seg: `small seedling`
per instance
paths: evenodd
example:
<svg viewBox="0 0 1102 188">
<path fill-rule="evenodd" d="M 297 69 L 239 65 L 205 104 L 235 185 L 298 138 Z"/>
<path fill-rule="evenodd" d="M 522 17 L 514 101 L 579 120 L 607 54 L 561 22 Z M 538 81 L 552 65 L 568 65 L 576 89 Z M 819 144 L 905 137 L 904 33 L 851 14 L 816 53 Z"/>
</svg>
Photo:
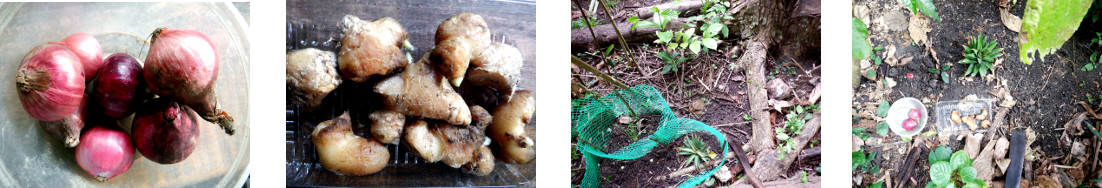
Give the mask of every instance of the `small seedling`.
<svg viewBox="0 0 1102 188">
<path fill-rule="evenodd" d="M 953 152 L 946 146 L 942 145 L 937 148 L 929 154 L 928 159 L 930 163 L 930 169 L 929 174 L 931 181 L 927 183 L 925 187 L 985 187 L 986 183 L 980 179 L 976 179 L 977 171 L 975 168 L 971 167 L 972 161 L 964 150 Z"/>
<path fill-rule="evenodd" d="M 661 74 L 665 75 L 671 71 L 678 72 L 678 64 L 688 60 L 688 58 L 681 56 L 676 52 L 673 52 L 672 54 L 664 52 L 660 52 L 656 54 L 666 65 L 662 68 Z"/>
<path fill-rule="evenodd" d="M 693 135 L 683 141 L 683 146 L 678 147 L 679 155 L 683 155 L 687 157 L 683 166 L 687 166 L 690 164 L 692 164 L 699 167 L 701 163 L 706 162 L 714 157 L 716 154 L 710 151 L 710 148 L 697 136 Z"/>
</svg>

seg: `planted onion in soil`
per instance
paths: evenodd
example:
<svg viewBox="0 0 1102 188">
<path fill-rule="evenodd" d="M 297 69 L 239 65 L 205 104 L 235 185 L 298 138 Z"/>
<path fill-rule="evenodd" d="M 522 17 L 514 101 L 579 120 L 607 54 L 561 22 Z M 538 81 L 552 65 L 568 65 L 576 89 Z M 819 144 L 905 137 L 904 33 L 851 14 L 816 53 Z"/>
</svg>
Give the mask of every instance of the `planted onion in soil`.
<svg viewBox="0 0 1102 188">
<path fill-rule="evenodd" d="M 15 80 L 18 94 L 23 107 L 31 116 L 41 121 L 56 121 L 72 114 L 79 106 L 80 102 L 84 96 L 85 84 L 85 77 L 78 57 L 61 44 L 51 43 L 38 46 L 31 50 L 24 58 L 16 74 Z"/>
<path fill-rule="evenodd" d="M 87 80 L 84 82 L 91 82 L 96 76 L 100 69 L 104 64 L 102 48 L 98 41 L 92 35 L 85 33 L 77 33 L 68 36 L 62 40 L 62 43 L 79 58 L 83 68 L 82 70 Z"/>
<path fill-rule="evenodd" d="M 232 117 L 218 107 L 217 99 L 213 91 L 219 67 L 219 59 L 214 46 L 204 34 L 193 30 L 158 28 L 152 34 L 152 40 L 143 71 L 144 78 L 148 87 L 154 94 L 174 99 L 185 105 L 194 109 L 197 114 L 205 120 L 219 124 L 224 129 L 226 133 L 232 135 L 234 131 Z"/>
<path fill-rule="evenodd" d="M 92 96 L 99 105 L 102 106 L 104 114 L 110 117 L 117 118 L 122 118 L 128 116 L 133 113 L 137 105 L 144 101 L 148 96 L 145 92 L 146 88 L 142 74 L 142 66 L 132 56 L 122 53 L 116 53 L 107 57 L 104 65 L 95 79 L 96 80 Z"/>
<path fill-rule="evenodd" d="M 197 144 L 199 133 L 198 123 L 192 110 L 167 98 L 157 98 L 148 103 L 135 115 L 131 130 L 135 144 L 141 154 L 152 161 L 162 164 L 173 164 L 184 160 L 191 154 Z"/>
<path fill-rule="evenodd" d="M 124 132 L 115 128 L 109 128 L 102 126 L 96 126 L 85 132 L 81 139 L 80 143 L 76 148 L 75 157 L 79 166 L 100 181 L 106 181 L 128 170 L 134 161 L 134 149 L 130 137 Z"/>
</svg>

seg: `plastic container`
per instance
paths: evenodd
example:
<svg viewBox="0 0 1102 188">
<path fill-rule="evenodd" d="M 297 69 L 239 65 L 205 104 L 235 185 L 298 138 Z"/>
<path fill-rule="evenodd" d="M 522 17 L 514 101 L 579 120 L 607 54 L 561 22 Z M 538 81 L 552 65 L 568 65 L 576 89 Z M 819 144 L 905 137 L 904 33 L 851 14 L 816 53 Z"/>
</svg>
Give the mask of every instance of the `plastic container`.
<svg viewBox="0 0 1102 188">
<path fill-rule="evenodd" d="M 366 186 L 395 187 L 530 187 L 535 185 L 537 159 L 527 164 L 510 164 L 499 161 L 495 164 L 495 168 L 488 176 L 474 176 L 440 163 L 428 163 L 402 145 L 387 144 L 391 160 L 384 169 L 374 174 L 359 176 L 339 176 L 321 166 L 310 135 L 317 123 L 337 117 L 345 111 L 350 111 L 353 123 L 366 118 L 369 113 L 381 105 L 380 99 L 363 96 L 379 96 L 370 92 L 373 84 L 356 83 L 347 80 L 325 99 L 318 110 L 308 111 L 295 105 L 288 105 L 286 111 L 286 185 L 311 187 Z M 437 26 L 448 17 L 461 12 L 469 12 L 481 15 L 486 21 L 495 41 L 503 41 L 518 48 L 525 59 L 519 88 L 535 91 L 536 62 L 535 57 L 535 3 L 530 1 L 403 1 L 399 0 L 326 2 L 292 0 L 287 2 L 287 52 L 305 48 L 314 48 L 336 52 L 339 46 L 341 17 L 349 13 L 365 20 L 371 20 L 385 16 L 395 18 L 409 33 L 409 40 L 417 49 L 409 53 L 416 59 L 428 52 L 434 45 L 434 36 Z M 536 134 L 536 121 L 534 117 L 525 130 L 536 142 L 537 149 L 541 146 Z M 358 131 L 359 127 L 367 124 L 353 124 L 354 129 L 362 137 L 367 131 Z"/>
<path fill-rule="evenodd" d="M 39 187 L 112 187 L 126 186 L 145 187 L 241 187 L 248 177 L 250 128 L 248 111 L 249 41 L 245 31 L 248 26 L 230 3 L 1 3 L 0 8 L 0 47 L 6 50 L 0 51 L 0 75 L 9 79 L 0 79 L 0 88 L 15 88 L 13 78 L 23 56 L 33 47 L 52 41 L 58 41 L 73 33 L 82 32 L 94 35 L 100 43 L 106 56 L 117 51 L 127 53 L 144 62 L 149 34 L 159 27 L 190 29 L 205 33 L 217 48 L 221 63 L 215 92 L 222 108 L 235 118 L 236 135 L 226 135 L 217 125 L 203 121 L 200 125 L 199 145 L 187 159 L 177 164 L 163 165 L 152 162 L 139 155 L 129 170 L 106 182 L 98 182 L 78 166 L 74 158 L 74 150 L 63 146 L 61 141 L 47 135 L 31 116 L 23 109 L 15 89 L 0 89 L 0 152 L 0 187 L 34 186 Z M 129 130 L 132 117 L 121 120 L 124 129 Z"/>
<path fill-rule="evenodd" d="M 886 118 L 890 128 L 894 133 L 900 136 L 912 136 L 921 132 L 925 128 L 928 117 L 928 112 L 925 106 L 917 98 L 907 97 L 896 100 L 890 107 L 888 116 Z M 902 127 L 904 121 L 910 118 L 908 113 L 913 109 L 919 109 L 922 115 L 920 117 L 915 128 L 909 131 Z"/>
<path fill-rule="evenodd" d="M 969 131 L 973 133 L 985 132 L 988 130 L 978 125 L 980 121 L 976 122 L 978 128 L 974 131 L 969 129 L 967 125 L 963 123 L 957 124 L 951 120 L 951 115 L 952 111 L 960 111 L 960 115 L 961 117 L 980 114 L 983 110 L 988 110 L 988 119 L 992 119 L 994 115 L 994 111 L 991 110 L 993 106 L 993 99 L 987 98 L 982 99 L 966 100 L 941 101 L 937 103 L 935 107 L 937 118 L 937 131 L 941 134 L 945 134 L 954 135 L 965 131 Z"/>
</svg>

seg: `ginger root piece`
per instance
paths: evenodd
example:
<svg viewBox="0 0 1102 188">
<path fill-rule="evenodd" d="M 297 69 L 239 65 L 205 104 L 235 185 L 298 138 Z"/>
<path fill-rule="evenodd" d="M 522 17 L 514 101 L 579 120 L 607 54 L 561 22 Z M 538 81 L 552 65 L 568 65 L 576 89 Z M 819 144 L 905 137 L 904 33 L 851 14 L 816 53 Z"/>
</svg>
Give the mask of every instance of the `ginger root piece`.
<svg viewBox="0 0 1102 188">
<path fill-rule="evenodd" d="M 425 160 L 429 162 L 434 162 L 442 160 L 444 152 L 443 141 L 436 135 L 436 133 L 430 130 L 426 121 L 422 120 L 416 120 L 406 128 L 404 139 L 408 146 L 415 151 Z"/>
<path fill-rule="evenodd" d="M 962 123 L 962 118 L 961 120 L 960 112 L 958 111 L 952 111 L 951 114 L 951 120 L 956 123 L 958 124 Z"/>
<path fill-rule="evenodd" d="M 515 92 L 516 86 L 520 80 L 522 65 L 523 67 L 523 58 L 519 50 L 512 46 L 503 43 L 495 42 L 474 56 L 470 63 L 471 68 L 467 74 L 466 79 L 468 83 L 477 86 L 484 86 L 496 89 L 502 97 L 502 101 L 508 101 Z"/>
<path fill-rule="evenodd" d="M 511 100 L 505 102 L 498 105 L 493 114 L 493 121 L 491 125 L 487 130 L 487 135 L 495 142 L 499 145 L 498 151 L 502 161 L 521 164 L 530 162 L 535 156 L 534 142 L 525 132 L 524 126 L 527 124 L 534 114 L 535 108 L 535 102 L 534 97 L 530 91 L 526 90 L 520 90 L 515 93 Z"/>
<path fill-rule="evenodd" d="M 480 15 L 464 12 L 454 15 L 447 19 L 438 26 L 435 36 L 436 49 L 431 52 L 431 60 L 436 68 L 455 86 L 459 86 L 468 68 L 472 56 L 485 47 L 490 44 L 490 33 L 487 24 Z"/>
<path fill-rule="evenodd" d="M 370 128 L 372 137 L 373 137 L 383 143 L 395 143 L 400 139 L 405 123 L 405 116 L 402 114 L 390 109 L 385 109 L 372 112 L 368 117 L 371 122 Z"/>
<path fill-rule="evenodd" d="M 479 106 L 475 105 L 470 107 L 472 112 L 472 116 L 473 122 L 469 125 L 453 125 L 445 123 L 436 123 L 436 126 L 430 128 L 440 140 L 444 141 L 444 155 L 442 162 L 454 168 L 458 168 L 476 159 L 477 151 L 487 141 L 484 133 L 485 129 L 492 123 L 492 117 L 486 110 Z"/>
<path fill-rule="evenodd" d="M 984 129 L 985 127 L 985 129 L 989 127 L 991 123 L 989 120 L 983 120 L 980 124 Z"/>
<path fill-rule="evenodd" d="M 987 109 L 983 109 L 981 113 L 978 115 L 976 117 L 977 120 L 986 120 L 989 114 L 988 115 L 988 111 Z"/>
<path fill-rule="evenodd" d="M 962 121 L 966 124 L 967 124 L 970 129 L 970 130 L 975 131 L 977 128 L 977 123 L 975 118 L 974 115 L 969 115 L 971 116 L 966 116 L 962 118 Z"/>
<path fill-rule="evenodd" d="M 468 163 L 462 166 L 463 171 L 472 174 L 479 176 L 484 176 L 489 174 L 494 168 L 495 164 L 494 160 L 495 160 L 491 150 L 490 150 L 488 146 L 483 145 L 479 148 L 473 156 L 472 160 Z"/>
<path fill-rule="evenodd" d="M 348 112 L 344 112 L 339 118 L 319 123 L 312 133 L 312 139 L 323 167 L 330 171 L 342 175 L 362 175 L 371 174 L 379 171 L 386 166 L 386 164 L 390 157 L 389 152 L 384 145 L 372 139 L 368 139 L 355 135 L 351 128 L 351 121 Z"/>
<path fill-rule="evenodd" d="M 323 98 L 340 85 L 341 79 L 337 71 L 336 54 L 332 52 L 310 48 L 294 51 L 287 55 L 286 60 L 286 85 L 292 93 L 291 98 L 293 104 L 301 105 L 310 110 L 316 109 L 321 103 Z"/>
<path fill-rule="evenodd" d="M 430 128 L 443 142 L 444 149 L 442 162 L 454 168 L 458 168 L 472 160 L 473 156 L 478 149 L 484 142 L 485 137 L 482 130 L 477 129 L 473 126 L 458 126 L 445 123 L 437 123 L 436 126 Z"/>
<path fill-rule="evenodd" d="M 466 125 L 471 123 L 471 112 L 462 97 L 437 74 L 428 64 L 426 55 L 416 63 L 412 64 L 399 74 L 385 79 L 377 84 L 374 90 L 384 96 L 384 103 L 388 109 L 393 109 L 405 115 L 444 120 L 453 125 Z"/>
<path fill-rule="evenodd" d="M 341 48 L 338 58 L 339 67 L 342 75 L 350 80 L 357 82 L 363 82 L 373 75 L 385 75 L 408 65 L 409 61 L 401 50 L 403 43 L 408 37 L 408 32 L 394 19 L 387 17 L 380 18 L 369 22 L 352 15 L 346 15 L 342 20 L 341 28 L 343 33 L 341 40 Z"/>
</svg>

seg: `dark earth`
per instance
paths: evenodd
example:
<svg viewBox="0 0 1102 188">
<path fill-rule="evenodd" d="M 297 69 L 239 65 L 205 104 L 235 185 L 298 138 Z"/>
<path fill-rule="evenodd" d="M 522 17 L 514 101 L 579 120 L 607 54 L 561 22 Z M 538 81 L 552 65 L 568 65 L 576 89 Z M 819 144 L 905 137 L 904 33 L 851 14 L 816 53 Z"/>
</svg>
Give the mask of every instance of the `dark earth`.
<svg viewBox="0 0 1102 188">
<path fill-rule="evenodd" d="M 628 48 L 639 65 L 638 69 L 630 67 L 630 62 L 618 44 L 609 59 L 614 61 L 602 61 L 600 55 L 607 46 L 603 45 L 601 49 L 588 52 L 571 52 L 576 56 L 629 86 L 648 84 L 659 90 L 677 117 L 696 119 L 723 132 L 728 139 L 736 139 L 743 143 L 748 143 L 752 132 L 749 122 L 742 117 L 748 114 L 749 102 L 743 65 L 738 65 L 732 55 L 740 55 L 730 49 L 741 44 L 744 39 L 728 38 L 723 41 L 715 51 L 704 53 L 678 65 L 679 71 L 661 75 L 661 68 L 666 65 L 656 55 L 662 47 L 654 44 L 646 43 L 629 44 Z M 685 176 L 659 182 L 652 178 L 682 169 L 685 157 L 677 155 L 677 147 L 681 145 L 683 137 L 670 144 L 657 146 L 648 154 L 636 160 L 624 161 L 602 159 L 603 187 L 673 187 L 690 176 Z M 805 56 L 795 57 L 781 56 L 780 48 L 772 48 L 765 63 L 767 80 L 773 78 L 781 79 L 791 86 L 795 94 L 789 100 L 806 100 L 820 80 L 820 49 L 805 49 Z M 581 84 L 602 96 L 617 88 L 613 85 L 602 81 L 590 73 L 575 67 L 572 72 L 572 83 Z M 819 156 L 806 159 L 798 159 L 782 177 L 799 176 L 799 171 L 806 171 L 809 176 L 819 176 L 815 169 L 820 166 Z M 666 2 L 622 0 L 609 9 L 618 21 L 624 20 L 631 15 L 617 13 L 622 8 L 646 7 L 661 4 Z M 619 128 L 613 125 L 609 149 L 617 149 L 634 141 Z M 579 185 L 584 175 L 584 159 L 579 155 L 572 157 L 571 185 Z M 774 128 L 783 127 L 785 113 L 772 111 Z M 721 150 L 710 134 L 702 134 L 701 138 L 718 154 Z M 645 126 L 647 131 L 639 135 L 640 139 L 652 134 L 655 126 Z M 598 8 L 598 17 L 608 23 L 602 9 Z M 807 146 L 818 146 L 819 135 L 812 138 L 814 143 Z M 732 167 L 740 165 L 729 159 L 725 165 Z M 574 14 L 579 14 L 577 7 L 571 6 Z M 581 4 L 588 7 L 589 1 L 582 0 Z M 754 159 L 754 154 L 747 155 Z M 715 185 L 726 185 L 730 182 Z"/>
<path fill-rule="evenodd" d="M 1019 60 L 1018 34 L 1004 26 L 1000 16 L 997 1 L 936 1 L 935 5 L 942 21 L 931 21 L 928 41 L 941 64 L 937 64 L 925 45 L 913 45 L 906 30 L 899 31 L 885 30 L 869 22 L 870 41 L 872 46 L 897 47 L 895 57 L 899 59 L 913 58 L 908 64 L 893 66 L 886 63 L 874 67 L 878 70 L 877 79 L 893 78 L 898 84 L 883 92 L 876 82 L 862 76 L 862 83 L 855 89 L 853 101 L 854 110 L 875 112 L 877 103 L 881 100 L 893 101 L 905 97 L 915 97 L 923 101 L 931 111 L 937 101 L 959 100 L 969 95 L 976 95 L 980 98 L 1005 99 L 997 94 L 1000 87 L 1004 87 L 1018 104 L 1010 108 L 1007 122 L 1014 127 L 1028 127 L 1037 132 L 1038 140 L 1031 147 L 1041 148 L 1044 156 L 1067 156 L 1072 144 L 1062 140 L 1063 126 L 1074 115 L 1086 110 L 1075 102 L 1083 101 L 1095 106 L 1100 102 L 1102 70 L 1084 71 L 1080 70 L 1089 60 L 1091 53 L 1100 51 L 1099 47 L 1088 45 L 1097 32 L 1102 32 L 1102 22 L 1092 22 L 1088 15 L 1101 13 L 1097 8 L 1091 10 L 1074 35 L 1058 50 L 1053 54 L 1046 56 L 1045 60 L 1035 59 L 1032 65 L 1026 65 Z M 997 40 L 997 46 L 1003 49 L 1003 62 L 995 66 L 994 75 L 987 79 L 976 77 L 968 78 L 962 75 L 967 67 L 955 63 L 962 59 L 962 46 L 978 35 Z M 868 6 L 870 20 L 876 20 L 893 12 L 902 12 L 905 17 L 902 24 L 918 15 L 911 15 L 910 10 L 898 8 L 901 2 L 893 0 L 855 1 L 855 7 Z M 883 169 L 897 169 L 906 154 L 898 151 L 901 139 L 890 133 L 881 143 L 888 143 L 881 155 L 888 155 L 889 160 L 879 157 L 871 163 Z M 908 186 L 922 186 L 929 181 L 925 152 L 910 172 L 891 171 L 893 175 L 900 173 L 912 173 L 917 184 L 908 181 Z M 864 181 L 854 185 L 863 187 L 878 180 L 886 170 L 879 172 L 854 172 L 864 176 Z M 939 76 L 927 70 L 951 64 L 949 83 L 942 82 Z M 1026 0 L 1020 0 L 1015 4 L 1010 4 L 1009 13 L 1019 17 L 1023 15 Z M 863 119 L 853 125 L 875 133 L 875 122 Z M 883 50 L 873 52 L 882 58 L 887 56 Z M 865 150 L 881 150 L 881 148 L 865 146 Z M 959 144 L 951 144 L 952 149 L 960 150 Z M 914 78 L 907 78 L 906 74 L 911 74 Z M 868 133 L 874 137 L 880 137 L 874 133 Z M 1004 81 L 1006 86 L 998 86 Z"/>
</svg>

